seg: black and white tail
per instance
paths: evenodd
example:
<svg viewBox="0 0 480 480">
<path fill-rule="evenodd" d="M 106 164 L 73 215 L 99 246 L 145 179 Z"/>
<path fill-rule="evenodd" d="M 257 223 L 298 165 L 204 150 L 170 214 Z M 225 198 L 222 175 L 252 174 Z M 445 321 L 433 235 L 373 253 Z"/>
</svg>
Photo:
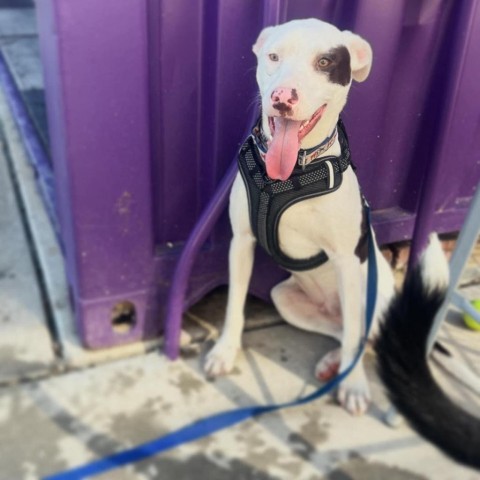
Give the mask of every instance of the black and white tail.
<svg viewBox="0 0 480 480">
<path fill-rule="evenodd" d="M 378 369 L 393 404 L 417 432 L 458 462 L 473 467 L 480 468 L 480 420 L 459 407 L 445 394 L 436 382 L 428 366 L 426 350 L 428 337 L 436 314 L 445 298 L 448 280 L 448 267 L 437 238 L 434 236 L 419 266 L 407 275 L 403 289 L 392 302 L 385 316 L 376 347 L 378 358 Z M 436 345 L 438 354 L 450 355 L 441 345 Z"/>
</svg>

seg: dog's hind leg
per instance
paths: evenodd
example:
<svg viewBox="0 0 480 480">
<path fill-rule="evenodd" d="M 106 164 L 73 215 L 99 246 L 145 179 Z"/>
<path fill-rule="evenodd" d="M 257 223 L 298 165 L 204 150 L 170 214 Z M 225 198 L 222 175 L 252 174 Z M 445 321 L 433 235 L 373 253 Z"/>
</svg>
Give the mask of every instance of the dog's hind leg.
<svg viewBox="0 0 480 480">
<path fill-rule="evenodd" d="M 298 328 L 328 336 L 340 341 L 342 337 L 342 331 L 340 311 L 333 312 L 329 312 L 322 303 L 315 303 L 301 288 L 293 276 L 274 287 L 271 293 L 272 299 L 278 311 L 287 322 Z M 321 381 L 325 381 L 333 377 L 339 371 L 341 356 L 341 348 L 336 348 L 326 354 L 320 359 L 315 368 L 315 376 Z"/>
<path fill-rule="evenodd" d="M 342 334 L 340 312 L 338 312 L 338 318 L 331 318 L 335 316 L 328 313 L 322 304 L 313 302 L 301 288 L 293 277 L 291 277 L 272 288 L 271 297 L 275 306 L 285 321 L 298 328 L 328 336 L 340 341 Z"/>
</svg>

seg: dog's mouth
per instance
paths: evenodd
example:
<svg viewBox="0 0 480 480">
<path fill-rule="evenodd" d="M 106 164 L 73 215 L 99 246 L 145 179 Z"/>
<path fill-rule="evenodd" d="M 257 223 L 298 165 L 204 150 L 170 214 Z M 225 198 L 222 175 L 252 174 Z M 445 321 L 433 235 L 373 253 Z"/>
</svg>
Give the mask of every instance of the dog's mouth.
<svg viewBox="0 0 480 480">
<path fill-rule="evenodd" d="M 302 121 L 300 120 L 291 120 L 282 116 L 268 117 L 268 121 L 272 137 L 265 159 L 267 174 L 272 179 L 284 181 L 289 178 L 294 168 L 297 161 L 298 151 L 300 147 L 300 141 L 311 132 L 321 118 L 327 106 L 328 105 L 324 104 L 314 112 L 310 119 Z"/>
<path fill-rule="evenodd" d="M 320 108 L 316 110 L 309 120 L 305 120 L 300 122 L 300 127 L 298 131 L 298 139 L 301 141 L 305 136 L 309 134 L 316 125 L 321 118 L 325 109 L 327 105 L 323 104 Z M 284 119 L 284 117 L 275 116 L 275 117 L 269 116 L 268 120 L 270 131 L 273 138 L 275 134 L 275 119 Z"/>
</svg>

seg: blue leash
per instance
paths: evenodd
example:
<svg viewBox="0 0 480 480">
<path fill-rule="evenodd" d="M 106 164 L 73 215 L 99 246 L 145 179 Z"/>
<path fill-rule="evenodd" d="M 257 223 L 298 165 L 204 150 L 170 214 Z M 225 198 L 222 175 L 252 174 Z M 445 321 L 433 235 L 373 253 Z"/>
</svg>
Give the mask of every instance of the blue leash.
<svg viewBox="0 0 480 480">
<path fill-rule="evenodd" d="M 316 391 L 302 398 L 285 403 L 246 407 L 232 410 L 213 415 L 181 428 L 164 436 L 135 447 L 116 453 L 104 458 L 70 470 L 44 477 L 44 480 L 76 480 L 88 478 L 144 459 L 171 449 L 182 444 L 193 441 L 262 414 L 308 403 L 326 394 L 341 382 L 350 373 L 361 358 L 371 325 L 375 308 L 377 287 L 377 268 L 372 229 L 370 223 L 370 208 L 365 204 L 365 209 L 368 225 L 368 267 L 366 313 L 366 325 L 365 334 L 361 341 L 356 355 L 349 367 Z"/>
</svg>

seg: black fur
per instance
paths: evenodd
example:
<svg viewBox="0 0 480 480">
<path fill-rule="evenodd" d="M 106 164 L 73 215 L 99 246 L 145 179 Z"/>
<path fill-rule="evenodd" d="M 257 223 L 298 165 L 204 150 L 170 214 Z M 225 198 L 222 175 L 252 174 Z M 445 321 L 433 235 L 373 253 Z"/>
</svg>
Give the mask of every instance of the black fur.
<svg viewBox="0 0 480 480">
<path fill-rule="evenodd" d="M 324 54 L 319 54 L 314 61 L 314 67 L 316 71 L 327 73 L 330 82 L 345 86 L 349 84 L 351 80 L 351 76 L 350 55 L 348 50 L 345 46 L 341 45 L 332 49 L 328 52 Z M 323 58 L 325 58 L 331 62 L 328 66 L 323 67 L 319 65 L 319 61 Z"/>
<path fill-rule="evenodd" d="M 354 252 L 359 259 L 362 264 L 365 262 L 368 257 L 368 236 L 369 230 L 365 208 L 362 208 L 361 232 Z"/>
<path fill-rule="evenodd" d="M 445 291 L 441 290 L 430 292 L 422 280 L 420 268 L 418 266 L 406 279 L 404 289 L 393 301 L 385 318 L 376 347 L 379 373 L 388 391 L 391 401 L 417 432 L 458 462 L 480 469 L 480 420 L 460 408 L 442 391 L 435 381 L 427 364 L 426 351 L 427 340 L 436 313 L 445 297 Z"/>
<path fill-rule="evenodd" d="M 445 356 L 451 357 L 452 356 L 449 350 L 442 344 L 438 342 L 435 342 L 434 347 L 434 349 Z"/>
</svg>

